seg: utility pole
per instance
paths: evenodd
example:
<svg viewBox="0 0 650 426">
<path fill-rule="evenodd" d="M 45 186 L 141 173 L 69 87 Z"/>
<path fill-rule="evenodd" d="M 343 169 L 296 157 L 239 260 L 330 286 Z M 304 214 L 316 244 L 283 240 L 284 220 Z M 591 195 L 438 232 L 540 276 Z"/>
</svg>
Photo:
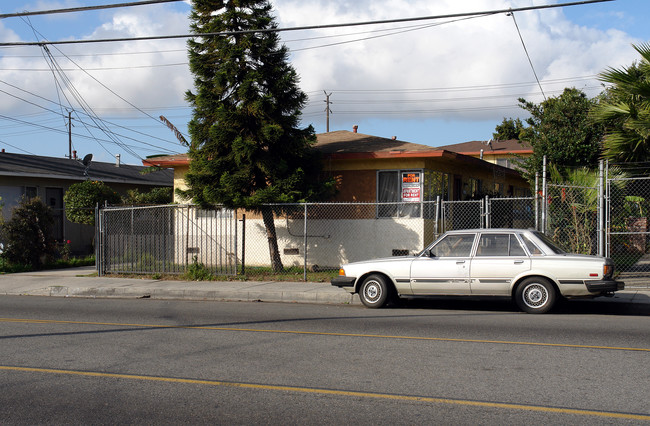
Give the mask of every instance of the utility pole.
<svg viewBox="0 0 650 426">
<path fill-rule="evenodd" d="M 329 106 L 330 106 L 331 103 L 329 99 L 332 93 L 328 94 L 324 89 L 324 93 L 326 97 L 325 101 L 327 105 L 326 106 L 326 132 L 329 132 L 329 122 L 331 110 Z"/>
<path fill-rule="evenodd" d="M 68 112 L 68 126 L 69 146 L 69 154 L 68 158 L 72 160 L 72 130 L 71 132 L 72 126 L 72 121 L 71 123 L 72 118 L 71 116 L 72 110 Z"/>
</svg>

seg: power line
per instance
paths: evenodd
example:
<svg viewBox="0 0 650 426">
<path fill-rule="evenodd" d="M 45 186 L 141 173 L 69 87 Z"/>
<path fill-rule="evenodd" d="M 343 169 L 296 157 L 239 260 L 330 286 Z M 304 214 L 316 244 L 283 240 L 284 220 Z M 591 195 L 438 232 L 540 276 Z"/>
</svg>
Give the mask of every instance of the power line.
<svg viewBox="0 0 650 426">
<path fill-rule="evenodd" d="M 547 99 L 543 89 L 541 85 L 533 63 L 529 54 L 525 43 L 522 35 L 519 29 L 515 16 L 514 12 L 509 14 L 511 15 L 520 39 L 525 53 L 527 57 L 532 70 L 540 90 L 545 101 Z"/>
<path fill-rule="evenodd" d="M 515 8 L 501 9 L 477 12 L 471 12 L 407 18 L 398 18 L 382 20 L 365 21 L 339 24 L 329 24 L 306 26 L 283 28 L 271 28 L 246 30 L 189 34 L 158 36 L 130 37 L 105 39 L 83 40 L 47 41 L 25 42 L 6 42 L 0 43 L 0 47 L 17 46 L 36 46 L 62 44 L 78 44 L 154 40 L 188 38 L 222 36 L 228 36 L 242 34 L 297 31 L 361 26 L 407 22 L 468 17 L 480 15 L 484 16 L 509 13 L 523 11 L 540 10 L 613 1 L 615 0 L 586 0 L 581 1 L 548 5 L 544 5 Z"/>
<path fill-rule="evenodd" d="M 30 155 L 37 155 L 33 153 L 25 150 L 17 146 L 7 143 L 6 141 L 0 140 L 0 143 L 7 145 L 13 148 L 26 153 Z"/>
<path fill-rule="evenodd" d="M 68 130 L 64 130 L 18 119 L 3 115 L 0 115 L 0 119 L 11 121 L 24 125 L 35 127 L 44 130 L 68 135 Z M 158 152 L 151 149 L 139 147 L 132 145 L 128 145 L 114 140 L 104 139 L 99 139 L 95 137 L 77 133 L 73 133 L 72 135 L 79 138 L 92 140 L 101 144 L 101 142 L 114 144 L 126 149 L 125 147 L 150 151 L 151 152 Z M 132 138 L 128 138 L 143 144 L 148 145 L 157 150 L 164 150 L 171 153 L 178 153 L 174 151 L 162 148 L 158 146 L 145 143 Z M 137 158 L 143 159 L 137 155 L 133 155 Z M 112 155 L 109 151 L 108 153 Z"/>
<path fill-rule="evenodd" d="M 55 9 L 29 12 L 29 11 L 14 13 L 0 14 L 0 19 L 15 17 L 21 17 L 43 15 L 78 12 L 99 10 L 106 9 L 128 7 L 146 5 L 166 3 L 183 1 L 185 0 L 144 0 L 142 1 L 103 5 L 72 8 Z"/>
</svg>

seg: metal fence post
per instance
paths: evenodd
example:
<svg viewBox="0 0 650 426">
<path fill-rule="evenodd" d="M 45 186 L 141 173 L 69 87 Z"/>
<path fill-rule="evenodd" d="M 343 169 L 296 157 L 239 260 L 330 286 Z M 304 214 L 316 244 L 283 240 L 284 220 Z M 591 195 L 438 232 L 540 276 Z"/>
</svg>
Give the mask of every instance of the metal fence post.
<svg viewBox="0 0 650 426">
<path fill-rule="evenodd" d="M 605 191 L 605 256 L 610 258 L 611 254 L 611 201 L 612 197 L 611 190 L 611 183 L 609 179 L 609 162 L 607 159 L 605 162 L 605 182 L 606 186 Z"/>
<path fill-rule="evenodd" d="M 489 229 L 490 227 L 491 229 L 490 210 L 489 197 L 487 194 L 485 197 L 485 211 L 484 215 L 485 219 L 485 228 Z"/>
<path fill-rule="evenodd" d="M 246 261 L 245 257 L 246 251 L 246 214 L 244 213 L 243 212 L 241 221 L 242 223 L 242 253 L 241 262 L 242 266 L 241 273 L 243 275 L 245 275 L 245 269 Z"/>
<path fill-rule="evenodd" d="M 535 221 L 535 230 L 540 231 L 539 220 L 539 185 L 538 181 L 539 177 L 539 172 L 536 172 L 535 177 L 534 201 Z"/>
<path fill-rule="evenodd" d="M 542 214 L 541 227 L 542 227 L 541 231 L 546 234 L 547 228 L 547 201 L 548 203 L 547 196 L 547 186 L 546 171 L 547 173 L 546 166 L 546 156 L 543 156 L 542 184 Z"/>
<path fill-rule="evenodd" d="M 308 205 L 306 202 L 304 205 L 304 225 L 303 232 L 304 256 L 303 279 L 305 281 L 307 281 L 307 246 L 308 242 L 307 231 L 307 225 Z"/>
<path fill-rule="evenodd" d="M 598 193 L 598 206 L 597 210 L 598 229 L 597 233 L 598 237 L 598 256 L 604 256 L 605 251 L 604 248 L 604 218 L 605 214 L 604 209 L 605 205 L 604 200 L 604 189 L 603 185 L 604 173 L 604 165 L 603 160 L 600 160 L 599 165 Z"/>
<path fill-rule="evenodd" d="M 439 235 L 440 231 L 440 224 L 441 202 L 441 198 L 438 194 L 438 196 L 436 196 L 435 215 L 434 224 L 434 240 Z"/>
<path fill-rule="evenodd" d="M 98 276 L 102 276 L 102 267 L 101 254 L 100 252 L 103 246 L 101 239 L 101 224 L 99 210 L 99 203 L 96 203 L 95 210 L 95 258 L 96 268 Z"/>
</svg>

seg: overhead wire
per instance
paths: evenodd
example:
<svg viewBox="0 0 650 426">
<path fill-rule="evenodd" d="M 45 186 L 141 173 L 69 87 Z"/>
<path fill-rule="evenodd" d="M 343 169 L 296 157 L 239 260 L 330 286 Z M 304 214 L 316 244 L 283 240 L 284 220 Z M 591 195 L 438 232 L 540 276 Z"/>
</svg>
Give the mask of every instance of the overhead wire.
<svg viewBox="0 0 650 426">
<path fill-rule="evenodd" d="M 24 17 L 40 15 L 46 15 L 78 12 L 102 10 L 114 8 L 118 8 L 148 5 L 167 3 L 185 1 L 183 0 L 143 0 L 139 1 L 113 4 L 67 8 L 54 9 L 38 11 L 27 11 L 21 12 L 0 14 L 0 19 L 3 19 L 15 17 Z"/>
<path fill-rule="evenodd" d="M 527 58 L 536 80 L 545 101 L 547 99 L 543 89 L 540 83 L 539 78 L 537 74 L 529 53 L 518 25 L 515 16 L 515 12 L 508 13 L 512 18 L 515 26 L 523 47 L 525 53 Z"/>
<path fill-rule="evenodd" d="M 440 19 L 439 15 L 438 17 L 424 17 L 410 18 L 391 20 L 372 21 L 348 24 L 341 24 L 325 25 L 305 27 L 298 27 L 283 29 L 273 29 L 276 31 L 295 31 L 301 29 L 314 29 L 329 28 L 349 26 L 367 25 L 379 23 L 385 23 L 404 22 L 416 20 L 435 19 Z M 414 31 L 435 26 L 445 24 L 443 23 L 438 23 L 434 24 L 420 25 L 405 29 L 397 29 L 380 30 L 383 31 L 392 31 L 392 33 L 379 35 L 355 40 L 349 40 L 338 43 L 330 44 L 334 45 L 364 40 L 374 38 L 383 37 L 409 31 Z M 71 59 L 72 55 L 61 54 L 66 58 L 80 70 L 84 72 L 112 93 L 142 113 L 153 119 L 158 123 L 159 123 L 158 119 L 148 114 L 143 110 L 138 108 L 121 97 L 104 85 L 87 72 L 90 69 L 85 69 L 80 66 Z M 596 3 L 612 0 L 592 0 L 590 1 L 584 1 L 544 6 L 537 6 L 524 8 L 508 9 L 509 12 L 514 11 L 540 9 L 555 7 L 561 7 L 581 4 Z M 44 40 L 33 43 L 36 45 L 43 46 L 55 44 L 64 44 L 62 43 Z M 469 14 L 464 14 L 442 15 L 445 16 L 457 16 L 466 15 L 468 16 L 462 19 L 470 19 L 478 17 L 477 12 Z M 227 35 L 230 33 L 217 33 L 213 34 L 197 34 L 182 36 L 185 37 L 191 37 L 217 35 Z M 506 10 L 494 11 L 482 12 L 484 17 L 498 13 L 502 13 Z M 144 67 L 177 66 L 186 64 L 175 63 L 177 64 L 149 65 Z M 123 41 L 127 41 L 141 39 L 141 38 L 130 38 L 128 39 L 123 39 Z M 110 41 L 112 40 L 95 40 L 89 42 L 95 42 Z M 411 101 L 403 100 L 404 103 L 411 102 L 421 102 L 416 100 Z M 535 76 L 541 90 L 541 85 L 536 75 Z M 156 3 L 154 2 L 135 2 L 138 3 Z M 336 91 L 339 92 L 355 92 L 350 90 L 348 91 Z M 405 112 L 397 111 L 396 114 L 402 114 Z M 310 48 L 319 48 L 325 46 L 316 46 Z M 63 68 L 57 67 L 61 70 L 58 72 L 64 72 Z M 123 68 L 103 68 L 106 69 L 121 69 Z M 250 32 L 261 32 L 263 31 L 253 30 Z M 340 112 L 343 113 L 358 113 L 356 112 Z M 89 118 L 94 115 L 88 113 Z M 134 68 L 132 67 L 125 67 L 123 69 Z M 437 100 L 429 100 L 429 102 L 434 102 Z M 327 36 L 330 37 L 341 37 L 339 36 Z M 168 38 L 170 37 L 164 36 L 161 38 Z M 53 57 L 51 52 L 47 53 Z M 170 36 L 173 37 L 182 37 L 180 36 Z M 236 34 L 241 32 L 232 32 Z M 425 89 L 416 89 L 420 91 Z M 316 91 L 308 93 L 317 93 Z M 0 15 L 0 19 L 4 16 Z M 63 105 L 60 101 L 59 105 Z M 143 39 L 150 39 L 148 38 L 142 38 Z M 542 90 L 542 94 L 545 96 Z M 507 107 L 499 107 L 503 108 Z"/>
<path fill-rule="evenodd" d="M 46 55 L 46 60 L 53 71 L 55 70 L 70 92 L 94 124 L 92 127 L 99 129 L 119 146 L 122 143 L 115 137 L 115 133 L 102 122 L 102 120 L 85 101 L 69 79 L 62 70 L 58 63 L 45 44 L 42 48 Z M 56 49 L 71 62 L 107 90 L 134 108 L 150 118 L 154 119 L 156 123 L 160 124 L 159 120 L 139 108 L 112 90 L 86 71 L 79 65 L 63 53 L 58 48 L 54 47 Z M 130 154 L 139 159 L 144 160 L 141 156 L 131 149 L 130 146 L 124 145 L 123 149 Z M 26 21 L 33 30 L 36 36 L 42 36 L 33 26 L 30 22 Z M 84 122 L 80 120 L 87 130 L 89 134 L 93 135 Z M 98 140 L 99 145 L 112 155 L 100 141 Z M 73 104 L 67 100 L 69 105 Z"/>
<path fill-rule="evenodd" d="M 111 42 L 132 41 L 163 40 L 185 38 L 227 36 L 243 34 L 313 30 L 384 24 L 458 18 L 480 15 L 484 16 L 501 14 L 522 11 L 540 10 L 573 6 L 614 1 L 612 0 L 585 0 L 573 2 L 532 6 L 474 12 L 457 13 L 406 18 L 397 18 L 334 24 L 327 24 L 279 28 L 271 28 L 215 32 L 154 36 L 128 37 L 100 39 L 69 40 L 25 42 L 1 42 L 0 46 L 39 46 L 45 44 L 51 45 L 70 44 L 105 43 Z"/>
</svg>

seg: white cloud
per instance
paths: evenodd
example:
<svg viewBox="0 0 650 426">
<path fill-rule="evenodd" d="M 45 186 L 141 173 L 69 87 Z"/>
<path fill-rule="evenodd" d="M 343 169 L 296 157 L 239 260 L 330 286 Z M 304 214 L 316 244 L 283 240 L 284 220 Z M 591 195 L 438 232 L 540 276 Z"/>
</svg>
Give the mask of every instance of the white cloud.
<svg viewBox="0 0 650 426">
<path fill-rule="evenodd" d="M 139 107 L 144 108 L 184 104 L 184 92 L 191 87 L 192 81 L 187 65 L 170 65 L 187 63 L 185 39 L 172 40 L 158 40 L 134 42 L 63 45 L 49 48 L 70 82 L 65 95 L 70 100 L 74 99 L 72 86 L 89 106 L 98 111 L 108 108 L 118 108 L 133 114 L 133 109 L 111 91 Z M 187 33 L 187 20 L 185 14 L 172 12 L 163 7 L 133 8 L 111 14 L 112 19 L 104 23 L 91 34 L 75 37 L 89 39 L 138 37 L 150 35 Z M 12 82 L 18 86 L 51 100 L 57 100 L 56 86 L 51 72 L 25 72 L 20 70 L 48 69 L 48 64 L 39 54 L 37 47 L 18 49 L 30 58 L 19 57 L 12 52 L 0 59 L 0 68 L 9 71 L 0 71 L 0 79 Z M 4 104 L 1 108 L 6 111 L 10 106 L 15 113 L 15 108 L 28 109 L 29 105 L 14 100 L 10 105 Z M 79 108 L 79 101 L 72 101 L 73 107 Z M 59 80 L 59 87 L 66 87 L 65 83 Z"/>
<path fill-rule="evenodd" d="M 316 48 L 321 45 L 338 42 L 346 38 L 294 41 L 299 38 L 293 33 L 283 33 L 282 37 L 293 51 L 292 60 L 301 77 L 304 90 L 311 92 L 333 91 L 332 100 L 347 102 L 369 100 L 366 104 L 345 104 L 337 106 L 339 110 L 360 111 L 393 110 L 422 111 L 472 119 L 485 118 L 491 114 L 497 122 L 507 113 L 498 107 L 513 106 L 511 112 L 516 113 L 517 98 L 522 96 L 535 102 L 542 99 L 512 17 L 501 14 L 492 16 L 463 20 L 448 19 L 415 23 L 309 31 L 309 37 L 347 34 L 380 29 L 447 22 L 430 28 L 330 47 Z M 630 45 L 634 40 L 622 32 L 612 30 L 607 32 L 579 26 L 567 20 L 560 9 L 517 12 L 515 18 L 538 77 L 543 81 L 562 79 L 558 84 L 544 83 L 546 94 L 555 95 L 566 86 L 585 88 L 597 86 L 597 81 L 567 80 L 596 74 L 609 66 L 631 63 L 636 57 Z M 276 13 L 282 27 L 439 15 L 531 6 L 531 1 L 476 0 L 459 2 L 455 0 L 365 1 L 349 2 L 277 0 Z M 474 90 L 444 90 L 433 92 L 397 92 L 372 96 L 357 93 L 351 94 L 337 91 L 360 89 L 380 91 L 388 89 L 467 88 Z M 317 95 L 313 111 L 323 109 L 321 96 Z M 346 39 L 361 39 L 374 34 L 357 34 Z M 396 102 L 374 102 L 373 99 L 390 99 Z M 509 87 L 513 83 L 531 83 L 523 86 Z M 413 112 L 412 117 L 422 117 L 422 112 Z M 485 113 L 488 107 L 494 108 L 492 113 Z M 418 99 L 426 100 L 420 103 L 412 102 Z"/>
<path fill-rule="evenodd" d="M 404 118 L 441 117 L 471 119 L 494 119 L 497 123 L 504 116 L 518 112 L 516 99 L 522 96 L 534 101 L 542 100 L 511 16 L 500 15 L 462 20 L 453 19 L 282 33 L 282 38 L 292 51 L 291 59 L 300 76 L 302 89 L 315 95 L 306 113 L 324 110 L 322 91 L 334 92 L 332 99 L 338 111 L 357 112 L 358 119 L 375 117 Z M 595 81 L 569 79 L 597 74 L 607 67 L 628 64 L 638 58 L 629 45 L 636 40 L 617 30 L 603 31 L 577 25 L 567 20 L 561 10 L 554 10 L 518 12 L 515 16 L 538 76 L 542 81 L 563 80 L 556 84 L 544 83 L 548 95 L 557 94 L 564 86 L 589 87 L 597 85 Z M 87 54 L 91 56 L 72 56 L 73 60 L 116 93 L 142 108 L 184 104 L 184 94 L 193 84 L 187 66 L 149 66 L 187 62 L 184 39 L 176 40 L 60 46 L 67 55 Z M 273 7 L 280 27 L 290 27 L 436 15 L 527 6 L 540 2 L 529 0 L 510 1 L 500 0 L 388 0 L 384 1 L 368 0 L 276 0 Z M 111 38 L 188 33 L 187 15 L 167 5 L 119 9 L 101 14 L 106 19 L 85 34 L 72 34 L 77 38 Z M 98 111 L 104 108 L 130 108 L 125 103 L 80 71 L 65 72 L 85 100 Z M 0 78 L 53 100 L 57 98 L 51 73 L 0 71 Z M 47 67 L 42 58 L 12 58 L 8 55 L 0 58 L 1 69 L 33 69 Z M 34 2 L 35 9 L 77 5 L 78 1 Z M 10 98 L 0 106 L 6 112 L 29 106 Z M 17 36 L 0 22 L 0 36 L 4 40 L 14 40 Z M 404 111 L 403 116 L 381 115 L 382 111 Z M 75 67 L 65 59 L 59 58 L 60 65 L 67 69 Z M 366 90 L 375 92 L 344 93 L 343 90 Z M 319 46 L 346 41 L 353 42 L 327 47 Z M 413 26 L 438 25 L 416 30 Z M 150 54 L 126 54 L 135 52 L 159 52 Z"/>
</svg>

